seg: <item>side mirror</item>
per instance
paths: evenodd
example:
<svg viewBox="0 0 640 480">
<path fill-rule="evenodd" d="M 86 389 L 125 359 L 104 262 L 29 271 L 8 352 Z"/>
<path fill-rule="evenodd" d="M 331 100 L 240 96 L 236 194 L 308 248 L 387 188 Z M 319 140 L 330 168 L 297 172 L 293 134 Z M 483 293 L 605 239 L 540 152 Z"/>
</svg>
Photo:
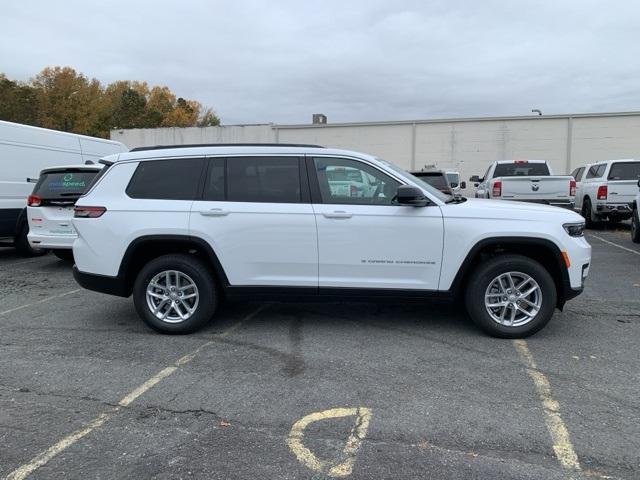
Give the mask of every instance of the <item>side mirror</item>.
<svg viewBox="0 0 640 480">
<path fill-rule="evenodd" d="M 640 189 L 640 176 L 637 183 L 637 184 Z"/>
<path fill-rule="evenodd" d="M 466 183 L 465 181 L 462 181 L 460 185 L 461 190 L 462 189 L 466 189 L 467 188 Z"/>
<path fill-rule="evenodd" d="M 424 195 L 422 191 L 418 188 L 410 185 L 400 185 L 397 190 L 396 197 L 397 203 L 400 205 L 404 205 L 418 207 L 423 207 L 427 205 L 429 201 Z"/>
</svg>

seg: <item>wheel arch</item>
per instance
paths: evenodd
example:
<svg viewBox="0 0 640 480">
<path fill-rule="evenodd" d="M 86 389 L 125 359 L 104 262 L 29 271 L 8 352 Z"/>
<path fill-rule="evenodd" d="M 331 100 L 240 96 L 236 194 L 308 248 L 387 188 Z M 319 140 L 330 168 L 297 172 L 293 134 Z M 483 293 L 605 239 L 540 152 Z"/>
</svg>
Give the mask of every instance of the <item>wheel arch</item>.
<svg viewBox="0 0 640 480">
<path fill-rule="evenodd" d="M 551 275 L 556 286 L 557 294 L 557 308 L 562 309 L 571 291 L 569 272 L 564 262 L 560 248 L 553 241 L 542 238 L 520 237 L 493 237 L 478 241 L 471 249 L 463 261 L 451 285 L 451 292 L 457 297 L 461 295 L 471 274 L 484 259 L 505 253 L 518 254 L 532 259 L 544 266 Z"/>
<path fill-rule="evenodd" d="M 117 275 L 125 282 L 127 294 L 131 294 L 137 274 L 147 262 L 162 255 L 176 253 L 182 253 L 193 254 L 206 263 L 220 286 L 224 289 L 229 285 L 228 279 L 216 253 L 209 243 L 201 238 L 187 235 L 149 235 L 139 237 L 131 242 L 124 254 Z"/>
</svg>

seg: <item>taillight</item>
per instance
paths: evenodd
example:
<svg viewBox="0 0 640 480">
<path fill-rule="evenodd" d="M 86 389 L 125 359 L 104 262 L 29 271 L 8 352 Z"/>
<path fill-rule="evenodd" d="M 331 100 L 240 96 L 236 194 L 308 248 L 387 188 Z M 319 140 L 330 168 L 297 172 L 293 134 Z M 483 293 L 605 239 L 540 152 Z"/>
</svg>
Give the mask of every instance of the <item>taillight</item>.
<svg viewBox="0 0 640 480">
<path fill-rule="evenodd" d="M 597 191 L 597 199 L 600 200 L 606 200 L 607 198 L 608 193 L 608 189 L 606 185 L 600 185 Z"/>
<path fill-rule="evenodd" d="M 42 202 L 42 198 L 36 195 L 29 195 L 27 202 L 28 206 L 33 207 L 37 207 L 41 206 Z"/>
<path fill-rule="evenodd" d="M 97 218 L 103 215 L 106 211 L 106 207 L 90 206 L 76 206 L 74 209 L 74 218 Z"/>
<path fill-rule="evenodd" d="M 575 196 L 576 194 L 576 181 L 574 180 L 570 180 L 570 183 L 569 196 Z"/>
<path fill-rule="evenodd" d="M 492 192 L 492 196 L 495 197 L 500 197 L 501 195 L 502 190 L 501 181 L 498 180 L 493 183 Z"/>
</svg>

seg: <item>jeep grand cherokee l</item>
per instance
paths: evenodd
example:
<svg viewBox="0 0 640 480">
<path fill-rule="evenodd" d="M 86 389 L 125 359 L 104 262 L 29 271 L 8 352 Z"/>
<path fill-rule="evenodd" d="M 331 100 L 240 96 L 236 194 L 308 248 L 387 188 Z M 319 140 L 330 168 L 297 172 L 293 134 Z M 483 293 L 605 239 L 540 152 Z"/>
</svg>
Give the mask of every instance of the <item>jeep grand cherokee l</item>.
<svg viewBox="0 0 640 480">
<path fill-rule="evenodd" d="M 591 249 L 583 236 L 584 220 L 576 212 L 535 204 L 460 198 L 446 195 L 392 164 L 367 154 L 312 146 L 264 145 L 149 147 L 104 158 L 105 169 L 88 193 L 77 201 L 73 223 L 78 236 L 73 245 L 75 279 L 85 288 L 126 297 L 132 295 L 138 314 L 150 327 L 165 333 L 190 333 L 211 320 L 221 299 L 237 298 L 294 300 L 462 298 L 472 319 L 489 334 L 510 338 L 527 336 L 541 329 L 565 302 L 580 293 L 589 269 Z M 335 172 L 361 172 L 372 188 L 343 188 L 331 183 L 346 180 Z"/>
</svg>

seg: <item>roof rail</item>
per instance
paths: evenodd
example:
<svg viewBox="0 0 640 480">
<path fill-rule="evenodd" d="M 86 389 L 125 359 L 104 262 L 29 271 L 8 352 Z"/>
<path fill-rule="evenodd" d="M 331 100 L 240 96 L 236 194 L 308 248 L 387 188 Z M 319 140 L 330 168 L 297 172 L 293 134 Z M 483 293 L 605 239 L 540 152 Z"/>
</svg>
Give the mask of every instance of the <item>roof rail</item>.
<svg viewBox="0 0 640 480">
<path fill-rule="evenodd" d="M 192 144 L 170 145 L 161 145 L 141 147 L 137 147 L 130 150 L 132 152 L 167 149 L 201 147 L 260 147 L 264 146 L 271 147 L 293 147 L 316 148 L 324 148 L 323 146 L 310 144 L 294 144 L 272 143 L 219 143 L 215 144 Z"/>
</svg>

